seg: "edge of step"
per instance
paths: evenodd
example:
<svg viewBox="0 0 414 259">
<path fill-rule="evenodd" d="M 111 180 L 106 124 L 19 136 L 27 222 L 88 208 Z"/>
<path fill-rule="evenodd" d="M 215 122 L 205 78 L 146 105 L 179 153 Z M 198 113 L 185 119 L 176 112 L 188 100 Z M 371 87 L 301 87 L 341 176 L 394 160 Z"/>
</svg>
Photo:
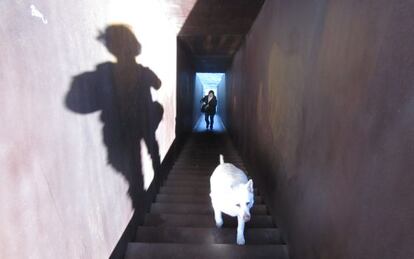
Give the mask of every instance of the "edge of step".
<svg viewBox="0 0 414 259">
<path fill-rule="evenodd" d="M 190 214 L 168 214 L 164 213 L 160 214 L 150 213 L 145 214 L 144 226 L 172 227 L 215 227 L 214 215 Z M 269 215 L 253 215 L 250 221 L 246 222 L 246 228 L 269 228 L 276 227 L 271 216 Z M 223 214 L 223 222 L 224 220 L 223 228 L 233 228 L 237 226 L 237 218 L 233 217 Z"/>
<path fill-rule="evenodd" d="M 247 245 L 242 246 L 227 244 L 180 244 L 158 243 L 143 243 L 135 242 L 133 243 L 129 243 L 126 253 L 125 259 L 133 259 L 140 258 L 144 259 L 175 258 L 189 258 L 208 259 L 212 258 L 241 259 L 261 258 L 284 259 L 288 259 L 288 250 L 286 245 L 255 245 L 251 246 Z"/>
<path fill-rule="evenodd" d="M 181 227 L 162 227 L 140 226 L 136 233 L 136 242 L 171 243 L 211 244 L 236 244 L 236 236 L 237 228 L 217 228 Z M 247 245 L 274 244 L 284 244 L 280 231 L 276 228 L 246 228 L 244 232 Z"/>
</svg>

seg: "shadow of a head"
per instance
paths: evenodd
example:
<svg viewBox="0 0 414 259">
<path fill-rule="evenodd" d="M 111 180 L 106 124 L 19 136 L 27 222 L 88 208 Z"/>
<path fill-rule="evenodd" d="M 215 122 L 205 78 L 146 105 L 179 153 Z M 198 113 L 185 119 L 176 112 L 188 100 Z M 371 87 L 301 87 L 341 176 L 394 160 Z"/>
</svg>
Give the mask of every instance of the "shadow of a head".
<svg viewBox="0 0 414 259">
<path fill-rule="evenodd" d="M 141 51 L 141 45 L 130 28 L 125 25 L 108 25 L 104 32 L 99 32 L 97 39 L 101 41 L 107 48 L 109 52 L 115 56 L 118 60 L 122 60 L 134 58 L 139 55 L 140 55 Z"/>
</svg>

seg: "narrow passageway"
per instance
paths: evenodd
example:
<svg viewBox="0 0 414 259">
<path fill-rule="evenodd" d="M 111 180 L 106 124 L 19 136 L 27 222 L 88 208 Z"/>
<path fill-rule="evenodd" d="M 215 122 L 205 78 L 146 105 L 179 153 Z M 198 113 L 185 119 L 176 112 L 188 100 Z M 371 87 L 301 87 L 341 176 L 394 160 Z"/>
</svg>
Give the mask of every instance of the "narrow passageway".
<svg viewBox="0 0 414 259">
<path fill-rule="evenodd" d="M 269 214 L 259 190 L 255 189 L 255 205 L 251 210 L 252 218 L 246 225 L 245 233 L 246 245 L 240 247 L 236 243 L 236 235 L 237 219 L 224 215 L 224 226 L 220 229 L 216 228 L 209 194 L 210 190 L 209 177 L 219 162 L 219 154 L 223 154 L 226 162 L 232 163 L 246 172 L 243 162 L 233 146 L 219 116 L 214 131 L 205 130 L 203 120 L 201 116 L 194 130 L 179 156 L 151 207 L 150 212 L 146 215 L 144 225 L 138 227 L 135 242 L 129 243 L 126 255 L 126 259 L 139 258 L 165 258 L 172 255 L 177 258 L 263 258 L 284 259 L 288 258 L 286 245 L 282 241 L 281 235 Z"/>
<path fill-rule="evenodd" d="M 69 9 L 65 1 L 44 0 L 40 1 L 0 1 L 0 10 L 7 10 L 0 18 L 1 55 L 0 74 L 0 258 L 66 259 L 199 258 L 380 259 L 414 259 L 414 46 L 414 0 L 366 1 L 203 0 L 109 1 L 71 0 Z M 251 222 L 246 226 L 246 246 L 236 246 L 236 219 L 227 217 L 223 228 L 217 230 L 209 194 L 209 178 L 219 161 L 219 154 L 247 172 L 254 182 L 256 200 Z M 214 128 L 207 130 L 200 100 L 206 97 L 216 108 Z M 206 74 L 217 74 L 216 80 L 206 82 Z M 207 96 L 213 90 L 216 99 Z"/>
</svg>

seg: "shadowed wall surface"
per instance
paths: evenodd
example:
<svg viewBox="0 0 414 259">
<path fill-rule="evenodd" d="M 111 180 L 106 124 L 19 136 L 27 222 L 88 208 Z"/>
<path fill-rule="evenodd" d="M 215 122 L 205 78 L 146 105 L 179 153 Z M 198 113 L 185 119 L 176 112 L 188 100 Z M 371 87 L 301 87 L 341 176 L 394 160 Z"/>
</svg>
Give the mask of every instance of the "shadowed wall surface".
<svg viewBox="0 0 414 259">
<path fill-rule="evenodd" d="M 201 113 L 201 105 L 200 101 L 204 96 L 204 91 L 202 83 L 199 77 L 195 76 L 195 85 L 194 100 L 194 104 L 193 115 L 194 123 L 196 123 L 200 117 L 200 115 L 204 115 L 205 114 Z"/>
<path fill-rule="evenodd" d="M 0 112 L 0 258 L 108 258 L 123 233 L 146 189 L 152 181 L 154 169 L 154 157 L 163 160 L 175 137 L 176 101 L 176 36 L 195 1 L 139 1 L 121 0 L 56 2 L 52 1 L 24 1 L 1 1 L 0 34 L 0 85 L 1 91 Z M 132 33 L 132 37 L 115 37 L 122 50 L 134 43 L 134 36 L 142 46 L 136 62 L 126 64 L 115 59 L 116 53 L 107 49 L 103 43 L 97 40 L 98 33 L 113 24 L 125 24 Z M 132 98 L 128 91 L 135 81 L 147 89 L 138 91 L 143 103 Z M 129 124 L 129 132 L 119 130 L 119 121 Z M 119 92 L 105 92 L 120 86 L 126 88 Z M 145 141 L 141 133 L 150 137 L 152 141 Z M 136 113 L 127 110 L 132 107 L 138 108 Z M 131 135 L 134 142 L 126 143 Z M 121 152 L 127 152 L 129 156 L 121 156 Z M 133 164 L 141 167 L 132 170 Z M 136 77 L 135 71 L 144 76 Z M 128 115 L 121 119 L 118 114 Z"/>
<path fill-rule="evenodd" d="M 224 74 L 219 83 L 217 87 L 218 102 L 217 113 L 221 118 L 224 121 L 222 122 L 226 122 L 226 106 L 227 102 L 226 89 L 226 78 L 225 74 Z"/>
<path fill-rule="evenodd" d="M 256 178 L 266 190 L 268 200 L 279 224 L 287 238 L 292 258 L 344 258 L 374 258 L 405 259 L 414 257 L 414 176 L 411 172 L 414 166 L 414 90 L 412 86 L 414 63 L 414 3 L 407 1 L 276 1 L 266 1 L 241 50 L 237 53 L 232 66 L 227 75 L 228 127 L 243 155 L 252 164 L 260 164 Z"/>
<path fill-rule="evenodd" d="M 177 123 L 176 132 L 182 136 L 190 133 L 194 124 L 195 118 L 194 120 L 193 107 L 195 102 L 194 97 L 196 91 L 195 80 L 195 70 L 191 55 L 188 52 L 184 45 L 177 39 L 177 107 Z"/>
</svg>

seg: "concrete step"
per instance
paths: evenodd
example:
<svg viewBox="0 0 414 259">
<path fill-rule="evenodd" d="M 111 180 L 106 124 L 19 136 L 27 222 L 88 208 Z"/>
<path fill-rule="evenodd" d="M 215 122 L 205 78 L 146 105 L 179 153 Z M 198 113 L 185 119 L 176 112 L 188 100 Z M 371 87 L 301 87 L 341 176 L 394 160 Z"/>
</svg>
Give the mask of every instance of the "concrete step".
<svg viewBox="0 0 414 259">
<path fill-rule="evenodd" d="M 138 228 L 135 241 L 138 242 L 171 243 L 211 244 L 236 244 L 236 228 L 232 229 L 228 228 L 196 228 L 174 227 L 154 227 L 142 226 Z M 277 228 L 252 228 L 248 229 L 246 228 L 244 233 L 246 242 L 247 245 L 260 244 L 283 244 L 283 241 L 280 232 Z"/>
<path fill-rule="evenodd" d="M 218 161 L 220 153 L 221 154 L 222 154 L 225 160 L 228 159 L 234 158 L 238 158 L 240 157 L 238 153 L 233 151 L 225 150 L 210 150 L 206 150 L 205 148 L 201 149 L 185 148 L 182 150 L 180 154 L 179 159 L 184 158 L 200 158 L 200 159 L 204 158 L 211 159 L 215 159 Z"/>
<path fill-rule="evenodd" d="M 145 219 L 144 226 L 149 226 L 168 227 L 172 226 L 177 227 L 215 227 L 215 223 L 213 215 L 182 214 L 157 214 L 147 213 Z M 250 221 L 246 223 L 246 228 L 270 228 L 275 227 L 271 217 L 266 215 L 253 215 Z M 234 217 L 230 217 L 224 214 L 223 215 L 223 222 L 224 220 L 223 228 L 233 228 L 237 226 L 237 219 Z"/>
<path fill-rule="evenodd" d="M 155 201 L 158 203 L 195 203 L 206 204 L 211 205 L 211 200 L 208 194 L 195 195 L 177 194 L 158 194 Z M 259 204 L 263 204 L 263 199 L 260 195 L 256 195 L 254 198 L 255 202 L 255 205 Z"/>
<path fill-rule="evenodd" d="M 211 165 L 209 164 L 218 165 L 219 163 L 219 157 L 215 158 L 216 159 L 206 158 L 192 158 L 188 157 L 190 158 L 183 158 L 176 160 L 175 164 L 184 164 L 188 163 L 193 164 L 201 164 L 206 165 L 204 164 Z M 226 164 L 227 163 L 238 164 L 243 164 L 243 161 L 239 158 L 229 158 L 224 160 Z"/>
<path fill-rule="evenodd" d="M 233 145 L 232 145 L 228 142 L 226 143 L 219 141 L 216 143 L 212 143 L 209 139 L 208 143 L 204 140 L 200 141 L 190 141 L 183 147 L 182 151 L 186 151 L 205 152 L 214 153 L 221 152 L 233 154 L 237 154 L 237 151 L 235 150 Z"/>
<path fill-rule="evenodd" d="M 171 180 L 169 179 L 164 182 L 163 186 L 168 187 L 195 187 L 206 188 L 210 188 L 210 181 L 208 180 L 201 180 L 199 181 L 195 180 L 189 181 L 191 180 Z"/>
<path fill-rule="evenodd" d="M 207 163 L 206 162 L 219 164 L 220 160 L 219 159 L 219 155 L 209 156 L 200 156 L 189 155 L 185 156 L 181 156 L 175 161 L 178 162 L 191 161 L 203 163 Z M 230 155 L 232 156 L 226 155 L 228 156 L 224 155 L 223 158 L 226 163 L 243 162 L 241 158 L 239 156 L 235 155 Z"/>
<path fill-rule="evenodd" d="M 200 164 L 198 165 L 194 165 L 188 164 L 178 165 L 176 164 L 172 167 L 171 172 L 178 171 L 193 171 L 197 172 L 198 171 L 203 172 L 207 172 L 211 174 L 216 168 L 218 165 L 219 164 L 205 165 Z M 242 164 L 234 164 L 235 166 L 243 171 L 247 171 L 245 166 Z"/>
<path fill-rule="evenodd" d="M 178 259 L 184 258 L 187 259 L 193 258 L 202 259 L 245 259 L 260 258 L 267 259 L 265 258 L 280 259 L 288 259 L 288 253 L 286 245 L 250 245 L 241 246 L 230 244 L 179 244 L 157 243 L 129 243 L 126 254 L 125 259 L 158 259 L 162 258 L 169 259 L 173 258 Z"/>
<path fill-rule="evenodd" d="M 210 182 L 208 181 L 199 181 L 193 180 L 195 181 L 175 180 L 166 180 L 163 185 L 163 186 L 168 187 L 195 187 L 206 188 L 210 188 Z"/>
<path fill-rule="evenodd" d="M 217 164 L 178 164 L 174 164 L 172 170 L 201 170 L 203 171 L 212 170 L 211 172 L 219 165 Z M 246 171 L 246 168 L 241 164 L 236 164 L 235 166 L 241 169 L 241 170 Z"/>
<path fill-rule="evenodd" d="M 200 181 L 194 180 L 173 180 L 169 179 L 164 182 L 164 186 L 171 186 L 169 187 L 178 186 L 192 186 L 209 187 L 210 185 L 210 184 L 209 180 Z"/>
<path fill-rule="evenodd" d="M 162 194 L 207 194 L 207 196 L 210 192 L 210 188 L 208 187 L 200 187 L 196 186 L 184 187 L 176 187 L 162 186 L 160 189 L 159 193 Z"/>
<path fill-rule="evenodd" d="M 156 214 L 166 213 L 167 214 L 200 214 L 213 215 L 213 210 L 211 204 L 200 204 L 182 203 L 178 204 L 170 203 L 153 203 L 151 206 L 150 212 Z M 268 211 L 266 205 L 261 204 L 255 205 L 250 209 L 252 216 L 257 215 L 267 215 Z"/>
<path fill-rule="evenodd" d="M 217 165 L 209 166 L 200 165 L 188 166 L 189 165 L 184 166 L 180 166 L 174 165 L 171 170 L 170 173 L 203 173 L 211 175 L 215 169 L 216 169 Z M 246 167 L 245 167 L 242 165 L 236 165 L 236 167 L 245 172 L 247 171 Z"/>
<path fill-rule="evenodd" d="M 237 155 L 237 151 L 235 150 L 233 145 L 229 142 L 217 141 L 216 143 L 212 143 L 211 140 L 206 141 L 205 139 L 200 141 L 199 140 L 195 141 L 191 141 L 191 139 L 185 146 L 184 144 L 183 150 L 191 150 L 201 152 L 218 152 L 218 151 L 230 153 L 236 153 Z"/>
<path fill-rule="evenodd" d="M 175 162 L 177 163 L 186 162 L 192 161 L 191 162 L 205 163 L 214 164 L 218 165 L 220 161 L 219 158 L 219 154 L 212 155 L 194 154 L 190 154 L 186 155 L 184 155 L 180 156 Z M 235 155 L 229 156 L 224 155 L 224 161 L 227 163 L 239 163 L 244 161 L 239 156 Z"/>
<path fill-rule="evenodd" d="M 194 203 L 211 204 L 211 200 L 208 194 L 195 195 L 177 194 L 158 194 L 155 201 L 159 203 Z"/>
<path fill-rule="evenodd" d="M 211 173 L 213 172 L 217 165 L 213 165 L 206 167 L 208 166 L 178 166 L 174 165 L 171 169 L 170 173 L 171 172 L 179 172 L 184 171 L 184 172 L 188 171 L 192 171 L 198 173 L 196 172 L 203 171 L 207 171 Z"/>
<path fill-rule="evenodd" d="M 179 161 L 183 159 L 190 159 L 207 161 L 211 161 L 217 163 L 221 162 L 220 161 L 220 154 L 223 154 L 224 161 L 240 160 L 240 156 L 236 154 L 232 154 L 224 152 L 224 154 L 219 152 L 209 152 L 187 151 L 183 151 L 180 155 L 178 159 L 175 161 Z"/>
<path fill-rule="evenodd" d="M 213 173 L 214 169 L 213 167 L 212 169 L 206 168 L 172 168 L 169 174 L 171 175 L 178 174 L 192 174 L 202 176 L 209 176 Z"/>
<path fill-rule="evenodd" d="M 162 188 L 161 186 L 159 193 L 162 194 L 209 194 L 210 192 L 210 188 L 209 186 L 205 187 L 194 186 L 178 187 L 174 186 L 174 187 L 167 186 L 163 186 Z M 258 191 L 255 187 L 254 192 L 256 194 L 258 194 Z"/>
<path fill-rule="evenodd" d="M 198 181 L 209 182 L 210 176 L 210 175 L 203 174 L 185 173 L 170 173 L 167 178 L 167 180 L 185 180 Z"/>
<path fill-rule="evenodd" d="M 187 181 L 200 182 L 209 183 L 210 181 L 210 174 L 205 173 L 205 174 L 186 172 L 177 173 L 179 172 L 173 172 L 168 175 L 166 180 L 165 183 L 166 183 L 171 180 L 176 181 Z"/>
<path fill-rule="evenodd" d="M 185 175 L 191 177 L 193 176 L 198 177 L 207 177 L 208 180 L 214 171 L 214 169 L 208 170 L 210 169 L 174 169 L 172 170 L 171 170 L 168 176 L 178 176 Z M 248 172 L 244 171 L 244 172 L 248 177 L 249 179 L 249 175 Z"/>
</svg>

